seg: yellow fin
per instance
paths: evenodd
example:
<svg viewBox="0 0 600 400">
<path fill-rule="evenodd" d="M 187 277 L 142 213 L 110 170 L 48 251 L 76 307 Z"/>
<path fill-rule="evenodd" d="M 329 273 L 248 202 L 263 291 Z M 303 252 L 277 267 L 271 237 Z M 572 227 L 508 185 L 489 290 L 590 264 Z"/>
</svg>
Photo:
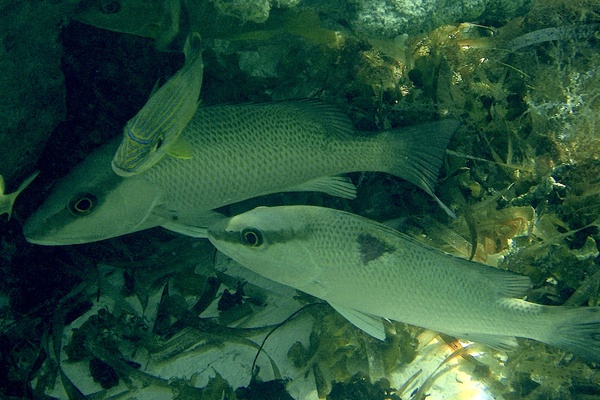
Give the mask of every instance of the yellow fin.
<svg viewBox="0 0 600 400">
<path fill-rule="evenodd" d="M 171 156 L 180 159 L 192 159 L 192 152 L 190 143 L 184 139 L 180 138 L 175 142 L 168 147 L 167 153 Z"/>
<path fill-rule="evenodd" d="M 4 214 L 8 214 L 8 220 L 10 220 L 12 213 L 12 208 L 15 201 L 17 197 L 35 178 L 39 173 L 39 171 L 36 171 L 23 182 L 15 192 L 8 194 L 4 194 L 5 188 L 5 184 L 4 179 L 2 175 L 0 175 L 0 215 Z"/>
</svg>

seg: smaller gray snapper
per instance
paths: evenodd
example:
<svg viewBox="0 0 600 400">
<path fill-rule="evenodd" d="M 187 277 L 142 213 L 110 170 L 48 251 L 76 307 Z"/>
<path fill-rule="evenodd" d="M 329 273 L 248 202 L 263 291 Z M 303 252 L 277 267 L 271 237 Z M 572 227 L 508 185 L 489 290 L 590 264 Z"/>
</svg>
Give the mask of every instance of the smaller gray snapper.
<svg viewBox="0 0 600 400">
<path fill-rule="evenodd" d="M 190 158 L 165 157 L 143 172 L 124 178 L 116 175 L 111 168 L 111 160 L 118 146 L 117 138 L 93 153 L 58 183 L 40 208 L 29 218 L 24 227 L 25 238 L 32 243 L 47 245 L 64 245 L 97 241 L 159 226 L 191 236 L 206 237 L 206 227 L 215 220 L 223 218 L 215 209 L 261 195 L 290 191 L 317 191 L 352 199 L 356 193 L 355 185 L 340 174 L 358 171 L 374 171 L 390 173 L 411 182 L 433 196 L 434 187 L 447 145 L 458 125 L 455 120 L 443 120 L 426 124 L 368 134 L 356 132 L 345 114 L 322 102 L 306 100 L 269 103 L 199 107 L 179 137 L 189 144 Z"/>
<path fill-rule="evenodd" d="M 236 216 L 216 222 L 208 228 L 209 239 L 219 250 L 254 272 L 280 283 L 288 285 L 326 301 L 351 322 L 376 338 L 385 339 L 382 318 L 403 322 L 499 348 L 509 348 L 516 345 L 515 337 L 531 338 L 566 350 L 589 360 L 600 362 L 600 307 L 575 308 L 539 305 L 521 299 L 530 286 L 530 278 L 448 255 L 421 243 L 384 225 L 346 212 L 314 206 L 282 206 L 278 207 L 260 207 Z"/>
</svg>

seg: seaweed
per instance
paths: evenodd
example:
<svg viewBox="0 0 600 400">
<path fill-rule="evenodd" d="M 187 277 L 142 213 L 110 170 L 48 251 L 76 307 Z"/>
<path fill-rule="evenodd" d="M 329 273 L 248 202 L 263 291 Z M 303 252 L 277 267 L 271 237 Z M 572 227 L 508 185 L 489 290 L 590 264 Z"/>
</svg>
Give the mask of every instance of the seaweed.
<svg viewBox="0 0 600 400">
<path fill-rule="evenodd" d="M 357 398 L 375 400 L 400 400 L 400 397 L 396 394 L 394 389 L 390 387 L 390 383 L 385 378 L 373 384 L 369 382 L 369 379 L 363 374 L 357 373 L 347 382 L 337 382 L 333 384 L 331 392 L 327 397 L 328 400 L 352 400 Z"/>
<path fill-rule="evenodd" d="M 280 379 L 263 382 L 254 377 L 247 387 L 240 387 L 235 390 L 235 395 L 238 400 L 294 400 L 286 390 L 285 385 L 286 381 Z"/>
<path fill-rule="evenodd" d="M 310 195 L 282 195 L 230 207 L 231 212 L 267 201 L 322 204 L 345 209 L 379 220 L 401 217 L 402 230 L 451 253 L 529 276 L 534 285 L 526 298 L 545 305 L 600 306 L 599 230 L 599 122 L 600 92 L 598 40 L 599 3 L 594 0 L 537 0 L 526 14 L 501 22 L 457 23 L 412 36 L 404 35 L 391 39 L 366 39 L 344 30 L 321 39 L 311 29 L 322 24 L 317 12 L 294 14 L 275 37 L 243 36 L 213 40 L 206 51 L 204 104 L 314 97 L 342 106 L 358 130 L 372 131 L 449 117 L 461 119 L 462 127 L 453 139 L 436 194 L 459 215 L 451 221 L 411 186 L 392 177 L 372 173 L 351 175 L 359 188 L 359 197 L 353 202 Z M 268 296 L 251 285 L 213 270 L 214 250 L 208 244 L 156 230 L 75 248 L 46 250 L 27 245 L 18 233 L 24 201 L 22 196 L 8 225 L 1 221 L 0 254 L 4 282 L 0 347 L 2 396 L 43 398 L 49 396 L 83 397 L 84 381 L 72 375 L 70 368 L 77 365 L 90 376 L 107 376 L 104 386 L 120 383 L 104 394 L 101 385 L 93 383 L 92 398 L 132 394 L 145 385 L 161 388 L 176 398 L 290 398 L 294 382 L 314 386 L 321 398 L 350 398 L 360 392 L 365 398 L 424 398 L 449 374 L 471 379 L 481 391 L 507 399 L 570 399 L 599 397 L 599 367 L 537 342 L 521 340 L 519 348 L 506 352 L 456 342 L 400 323 L 389 323 L 386 342 L 374 341 L 326 306 L 310 308 L 313 323 L 308 338 L 293 338 L 284 361 L 265 352 L 261 371 L 239 364 L 253 378 L 235 390 L 216 370 L 199 365 L 193 374 L 165 379 L 146 372 L 147 364 L 167 365 L 192 355 L 206 355 L 233 343 L 254 355 L 264 352 L 259 340 L 277 326 L 242 327 L 244 322 L 268 305 Z M 119 124 L 146 96 L 158 76 L 167 74 L 181 58 L 150 51 L 152 44 L 71 24 L 63 31 L 64 71 L 68 74 L 69 120 L 56 131 L 42 161 L 45 175 L 57 175 L 98 143 L 120 131 Z M 115 66 L 135 64 L 142 73 L 116 73 Z M 258 55 L 253 65 L 241 63 L 244 51 Z M 254 74 L 270 61 L 272 76 Z M 42 197 L 50 182 L 33 182 Z M 65 157 L 64 148 L 75 140 L 81 144 Z M 434 372 L 419 372 L 434 359 Z M 315 299 L 299 296 L 308 304 Z M 394 378 L 406 370 L 408 377 Z M 289 360 L 291 369 L 280 367 Z"/>
</svg>

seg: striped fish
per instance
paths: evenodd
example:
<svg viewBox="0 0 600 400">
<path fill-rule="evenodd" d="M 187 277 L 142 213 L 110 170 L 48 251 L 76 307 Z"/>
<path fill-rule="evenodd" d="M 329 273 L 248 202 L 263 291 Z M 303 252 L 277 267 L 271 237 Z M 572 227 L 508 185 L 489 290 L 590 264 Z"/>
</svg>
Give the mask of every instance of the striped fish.
<svg viewBox="0 0 600 400">
<path fill-rule="evenodd" d="M 138 174 L 151 167 L 167 154 L 178 158 L 187 159 L 191 157 L 191 152 L 186 142 L 180 139 L 180 135 L 198 108 L 203 76 L 203 67 L 202 52 L 200 44 L 200 35 L 196 33 L 189 36 L 185 46 L 186 64 L 161 87 L 153 94 L 145 105 L 125 126 L 123 139 L 112 160 L 112 167 L 114 172 L 119 175 L 125 177 Z"/>
</svg>

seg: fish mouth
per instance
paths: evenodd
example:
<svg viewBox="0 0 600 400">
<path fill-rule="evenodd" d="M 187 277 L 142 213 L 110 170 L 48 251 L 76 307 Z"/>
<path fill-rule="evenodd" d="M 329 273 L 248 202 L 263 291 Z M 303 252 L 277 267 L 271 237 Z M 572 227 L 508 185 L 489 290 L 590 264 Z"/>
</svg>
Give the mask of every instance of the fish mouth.
<svg viewBox="0 0 600 400">
<path fill-rule="evenodd" d="M 44 211 L 40 209 L 31 214 L 24 224 L 22 230 L 25 239 L 30 243 L 38 245 L 55 246 L 73 244 L 78 244 L 80 239 L 73 237 L 66 237 L 57 226 L 53 222 L 56 216 L 61 211 L 50 211 L 47 209 Z"/>
<path fill-rule="evenodd" d="M 60 246 L 65 245 L 74 244 L 76 243 L 63 243 L 59 241 L 55 241 L 47 239 L 41 238 L 39 239 L 35 237 L 27 236 L 26 237 L 27 242 L 31 243 L 32 244 L 46 246 Z"/>
<path fill-rule="evenodd" d="M 54 237 L 51 231 L 49 231 L 40 225 L 32 224 L 28 220 L 23 228 L 23 233 L 27 242 L 38 245 L 51 246 L 57 246 L 71 244 L 77 244 L 72 240 L 58 239 Z"/>
<path fill-rule="evenodd" d="M 45 244 L 44 235 L 41 234 L 42 229 L 40 229 L 43 224 L 40 224 L 39 218 L 36 218 L 35 214 L 27 219 L 23 227 L 22 231 L 25 238 L 29 243 L 36 244 Z"/>
<path fill-rule="evenodd" d="M 62 229 L 53 225 L 51 217 L 34 213 L 26 220 L 22 231 L 25 238 L 31 244 L 47 246 L 61 246 L 87 243 L 104 239 L 102 238 L 95 238 L 91 239 L 82 235 L 77 231 L 75 232 Z"/>
</svg>

